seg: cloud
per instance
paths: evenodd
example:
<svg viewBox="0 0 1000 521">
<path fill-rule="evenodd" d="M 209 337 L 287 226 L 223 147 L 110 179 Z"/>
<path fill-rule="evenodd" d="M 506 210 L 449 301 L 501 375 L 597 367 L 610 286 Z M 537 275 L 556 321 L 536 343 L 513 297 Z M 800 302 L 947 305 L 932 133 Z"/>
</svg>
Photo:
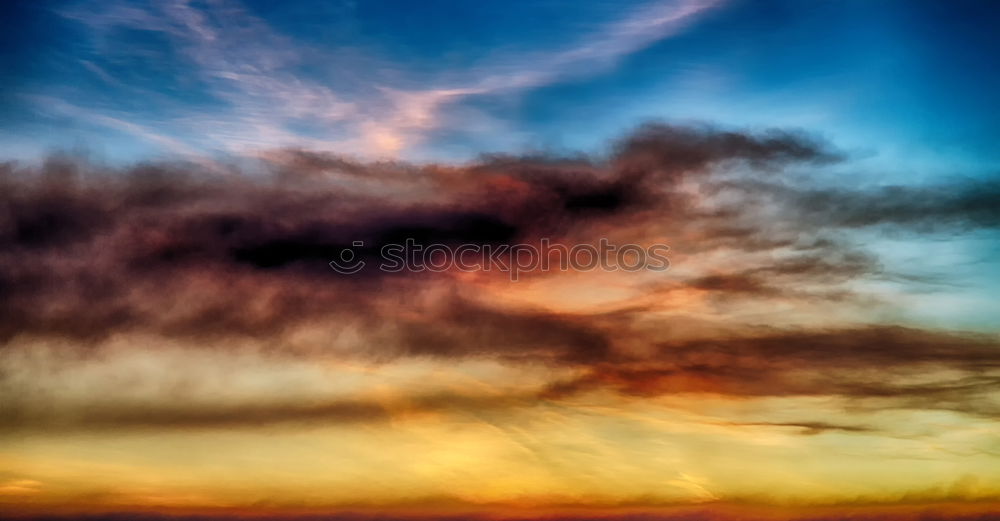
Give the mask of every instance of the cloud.
<svg viewBox="0 0 1000 521">
<path fill-rule="evenodd" d="M 905 226 L 927 231 L 940 230 L 994 228 L 1000 225 L 1000 211 L 994 203 L 1000 195 L 1000 183 L 995 180 L 958 180 L 945 186 L 884 186 L 859 194 L 844 190 L 805 191 L 795 195 L 794 205 L 804 218 L 845 227 L 858 228 L 873 226 Z"/>
<path fill-rule="evenodd" d="M 282 346 L 305 329 L 320 335 L 312 348 L 341 356 L 384 360 L 402 357 L 443 359 L 488 358 L 515 364 L 540 364 L 574 371 L 576 378 L 540 384 L 547 399 L 564 399 L 581 393 L 606 391 L 639 399 L 674 393 L 707 393 L 731 396 L 839 396 L 903 407 L 942 408 L 993 417 L 998 407 L 985 396 L 1000 364 L 995 336 L 849 323 L 824 326 L 726 323 L 726 319 L 685 326 L 693 312 L 680 305 L 669 319 L 651 310 L 674 301 L 754 308 L 785 302 L 842 309 L 867 305 L 852 283 L 892 275 L 879 259 L 845 234 L 861 225 L 913 230 L 915 216 L 957 229 L 994 226 L 978 186 L 950 186 L 952 196 L 933 203 L 882 189 L 833 190 L 818 204 L 807 204 L 816 188 L 781 172 L 788 165 L 821 167 L 839 155 L 809 135 L 785 131 L 743 132 L 712 127 L 650 124 L 619 140 L 608 156 L 489 156 L 468 164 L 365 163 L 313 151 L 289 150 L 272 153 L 263 167 L 272 173 L 207 170 L 193 164 L 146 164 L 124 169 L 104 169 L 73 158 L 54 158 L 39 168 L 5 164 L 0 181 L 0 337 L 9 343 L 54 337 L 79 347 L 94 346 L 120 335 L 148 335 L 191 341 L 216 350 L 246 339 Z M 391 243 L 508 245 L 548 238 L 563 244 L 592 241 L 598 236 L 645 244 L 667 240 L 684 261 L 664 279 L 633 285 L 631 301 L 612 311 L 577 311 L 494 299 L 505 283 L 489 274 L 385 272 L 376 268 L 380 247 Z M 331 404 L 329 409 L 288 409 L 290 417 L 378 417 L 380 409 L 358 404 Z M 364 242 L 355 252 L 373 267 L 349 276 L 333 271 L 327 264 L 356 241 Z M 281 414 L 252 409 L 232 415 L 281 422 Z M 198 424 L 206 412 L 193 410 L 165 415 Z M 560 280 L 569 273 L 528 274 L 546 280 Z M 592 273 L 587 278 L 598 287 L 608 274 Z M 221 423 L 230 413 L 214 411 Z M 852 217 L 864 206 L 865 218 Z"/>
<path fill-rule="evenodd" d="M 789 428 L 798 430 L 801 434 L 808 435 L 815 435 L 828 432 L 861 433 L 870 433 L 878 431 L 871 427 L 860 425 L 848 425 L 814 421 L 804 421 L 802 422 L 733 422 L 725 423 L 726 426 L 747 427 L 766 427 Z"/>
<path fill-rule="evenodd" d="M 578 378 L 551 384 L 546 396 L 556 398 L 601 389 L 611 389 L 630 396 L 647 397 L 681 393 L 703 393 L 734 396 L 839 396 L 856 400 L 870 400 L 883 406 L 954 410 L 991 417 L 1000 415 L 1000 408 L 989 392 L 1000 380 L 1000 343 L 991 335 L 965 335 L 908 328 L 872 327 L 834 331 L 784 331 L 756 336 L 723 337 L 686 342 L 664 342 L 649 356 L 593 364 Z M 955 370 L 966 376 L 956 378 Z M 935 378 L 938 371 L 947 373 Z"/>
<path fill-rule="evenodd" d="M 382 400 L 356 398 L 348 399 L 301 401 L 276 400 L 266 403 L 214 404 L 173 404 L 130 402 L 91 403 L 84 407 L 66 408 L 55 407 L 39 408 L 31 402 L 12 400 L 0 407 L 0 431 L 59 430 L 63 432 L 83 430 L 89 431 L 156 430 L 229 429 L 281 425 L 295 425 L 375 423 L 449 411 L 493 410 L 527 405 L 531 396 L 475 395 L 451 393 L 438 393 L 428 395 Z"/>
<path fill-rule="evenodd" d="M 679 175 L 704 175 L 719 160 L 778 164 L 791 160 L 825 156 L 817 144 L 788 135 L 779 139 L 680 127 L 648 127 L 624 142 L 613 158 L 571 161 L 532 158 L 492 157 L 468 166 L 405 166 L 354 163 L 327 156 L 293 152 L 278 166 L 278 179 L 223 175 L 181 165 L 144 165 L 122 172 L 105 171 L 58 158 L 37 170 L 7 166 L 3 177 L 5 217 L 0 237 L 4 251 L 0 282 L 8 292 L 0 334 L 39 333 L 85 337 L 121 329 L 151 327 L 162 332 L 207 329 L 214 322 L 222 333 L 280 328 L 283 320 L 295 321 L 364 303 L 338 304 L 340 291 L 388 274 L 372 269 L 346 280 L 328 267 L 328 262 L 359 240 L 365 245 L 357 254 L 374 260 L 384 245 L 412 239 L 421 244 L 511 244 L 609 226 L 651 212 L 676 219 L 688 217 L 687 196 L 673 187 Z M 233 313 L 245 313 L 246 291 L 270 295 L 271 307 L 244 320 Z M 173 316 L 165 303 L 191 299 L 200 302 L 198 317 Z M 225 294 L 195 295 L 220 283 L 228 288 Z M 393 182 L 410 189 L 393 198 Z M 656 142 L 670 154 L 651 157 Z"/>
<path fill-rule="evenodd" d="M 677 33 L 719 2 L 712 0 L 676 0 L 649 2 L 588 33 L 574 36 L 578 42 L 563 49 L 538 50 L 525 55 L 499 57 L 466 71 L 446 71 L 427 88 L 389 88 L 417 72 L 382 58 L 372 50 L 360 48 L 319 49 L 280 32 L 237 1 L 227 0 L 203 4 L 172 0 L 145 5 L 126 2 L 109 2 L 61 9 L 64 16 L 86 26 L 102 54 L 82 63 L 89 71 L 103 71 L 97 62 L 152 52 L 163 65 L 156 73 L 171 72 L 189 91 L 194 78 L 204 94 L 222 105 L 195 111 L 125 81 L 102 72 L 100 77 L 118 87 L 133 88 L 133 93 L 163 101 L 169 109 L 156 125 L 145 125 L 126 114 L 84 117 L 79 110 L 65 111 L 86 120 L 137 135 L 175 151 L 192 147 L 207 151 L 219 149 L 242 154 L 278 146 L 299 146 L 376 156 L 393 156 L 419 142 L 430 131 L 443 125 L 446 107 L 472 96 L 508 94 L 546 85 L 570 76 L 588 75 L 606 68 L 620 58 Z M 117 42 L 115 30 L 126 27 L 163 37 L 167 50 L 133 41 Z M 188 134 L 195 128 L 203 142 L 187 145 L 170 136 Z M 337 75 L 325 74 L 331 63 L 337 64 Z"/>
</svg>

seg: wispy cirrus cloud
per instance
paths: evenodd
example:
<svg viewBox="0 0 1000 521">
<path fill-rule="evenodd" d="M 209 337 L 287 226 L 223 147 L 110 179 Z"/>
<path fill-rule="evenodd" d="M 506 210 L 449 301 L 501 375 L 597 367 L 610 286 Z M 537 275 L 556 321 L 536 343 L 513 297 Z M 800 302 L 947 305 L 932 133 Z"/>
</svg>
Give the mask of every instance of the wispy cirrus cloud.
<svg viewBox="0 0 1000 521">
<path fill-rule="evenodd" d="M 493 57 L 468 70 L 444 72 L 426 88 L 402 87 L 384 79 L 378 68 L 391 68 L 407 76 L 406 65 L 389 63 L 363 49 L 319 50 L 278 32 L 233 0 L 196 4 L 183 0 L 150 4 L 106 3 L 93 10 L 83 4 L 63 14 L 90 27 L 105 57 L 142 52 L 133 42 L 123 46 L 114 40 L 117 27 L 163 34 L 179 62 L 168 64 L 167 73 L 178 75 L 223 104 L 163 115 L 157 123 L 124 121 L 135 128 L 156 127 L 157 136 L 183 135 L 196 128 L 202 140 L 195 147 L 217 147 L 237 154 L 264 149 L 298 146 L 366 156 L 395 155 L 416 144 L 445 121 L 448 106 L 472 96 L 506 95 L 550 84 L 572 76 L 589 75 L 611 68 L 620 58 L 678 32 L 719 1 L 711 0 L 672 0 L 649 3 L 578 37 L 562 49 L 537 51 L 530 54 Z M 337 72 L 339 62 L 362 62 L 379 65 L 345 75 Z M 90 60 L 82 64 L 107 82 L 110 76 L 118 88 L 122 82 Z M 146 140 L 150 132 L 132 132 Z M 131 132 L 119 123 L 112 128 Z M 114 121 L 129 119 L 118 114 Z"/>
</svg>

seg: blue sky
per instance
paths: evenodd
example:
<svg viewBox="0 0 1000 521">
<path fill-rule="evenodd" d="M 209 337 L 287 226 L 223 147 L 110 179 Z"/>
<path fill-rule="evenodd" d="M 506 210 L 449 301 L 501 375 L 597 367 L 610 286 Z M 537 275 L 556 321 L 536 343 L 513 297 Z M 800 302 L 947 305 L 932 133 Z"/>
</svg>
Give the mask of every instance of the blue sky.
<svg viewBox="0 0 1000 521">
<path fill-rule="evenodd" d="M 796 127 L 818 134 L 851 153 L 859 164 L 899 179 L 946 175 L 986 175 L 1000 166 L 1000 155 L 993 145 L 1000 131 L 995 29 L 1000 9 L 992 2 L 675 0 L 644 2 L 512 2 L 401 2 L 274 2 L 228 0 L 203 2 L 41 2 L 7 6 L 2 104 L 0 150 L 6 157 L 35 158 L 54 148 L 85 148 L 113 160 L 132 160 L 160 154 L 256 156 L 267 149 L 294 146 L 359 156 L 427 160 L 462 160 L 485 152 L 533 150 L 592 150 L 645 119 L 694 120 L 735 127 Z"/>
</svg>

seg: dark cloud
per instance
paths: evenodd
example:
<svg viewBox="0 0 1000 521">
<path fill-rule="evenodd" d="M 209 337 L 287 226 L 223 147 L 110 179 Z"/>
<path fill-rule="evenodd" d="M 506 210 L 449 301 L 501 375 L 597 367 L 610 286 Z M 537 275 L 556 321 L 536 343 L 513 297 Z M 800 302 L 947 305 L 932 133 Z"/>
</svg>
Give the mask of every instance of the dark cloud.
<svg viewBox="0 0 1000 521">
<path fill-rule="evenodd" d="M 0 178 L 0 340 L 51 336 L 87 346 L 115 335 L 138 333 L 193 340 L 215 349 L 236 338 L 266 339 L 276 345 L 303 326 L 321 326 L 332 343 L 341 331 L 361 332 L 373 347 L 359 357 L 491 357 L 513 362 L 550 364 L 577 370 L 579 378 L 551 385 L 549 398 L 603 388 L 635 397 L 693 391 L 754 396 L 823 394 L 890 399 L 992 415 L 996 409 L 979 402 L 998 365 L 996 339 L 891 327 L 728 335 L 709 330 L 699 339 L 679 342 L 630 327 L 639 318 L 628 311 L 617 317 L 581 315 L 492 303 L 451 273 L 387 273 L 377 269 L 380 247 L 410 239 L 419 244 L 509 245 L 549 237 L 567 242 L 607 236 L 639 240 L 670 238 L 671 248 L 696 268 L 703 253 L 727 255 L 736 262 L 672 280 L 672 288 L 705 291 L 721 302 L 737 298 L 765 305 L 774 298 L 850 299 L 846 284 L 869 277 L 890 277 L 877 258 L 844 234 L 863 226 L 995 227 L 995 184 L 966 182 L 937 193 L 930 188 L 816 189 L 779 175 L 786 164 L 822 164 L 838 157 L 814 137 L 788 132 L 742 133 L 707 127 L 648 125 L 620 140 L 608 157 L 487 156 L 468 165 L 363 163 L 314 152 L 289 150 L 269 155 L 268 173 L 231 171 L 211 173 L 184 164 L 145 164 L 123 170 L 105 169 L 74 158 L 58 157 L 37 168 L 5 164 Z M 920 367 L 958 372 L 964 380 L 908 387 L 904 376 Z M 337 273 L 327 265 L 348 247 L 374 268 L 350 276 Z M 642 344 L 648 356 L 637 357 L 622 346 Z M 345 416 L 379 413 L 346 407 Z"/>
<path fill-rule="evenodd" d="M 473 395 L 450 393 L 440 393 L 393 400 L 340 399 L 308 401 L 276 400 L 265 403 L 204 404 L 182 403 L 173 404 L 132 402 L 124 401 L 86 404 L 62 409 L 57 406 L 38 407 L 38 404 L 12 399 L 0 406 L 0 431 L 51 431 L 149 429 L 160 431 L 167 429 L 227 429 L 276 425 L 300 425 L 360 423 L 374 423 L 432 412 L 490 410 L 520 406 L 530 403 L 531 396 Z"/>
<path fill-rule="evenodd" d="M 400 335 L 388 343 L 401 346 L 407 356 L 450 358 L 470 356 L 499 356 L 512 363 L 549 364 L 580 375 L 514 394 L 467 394 L 452 392 L 376 401 L 361 399 L 266 401 L 260 403 L 202 404 L 179 401 L 175 405 L 132 403 L 127 401 L 97 402 L 63 410 L 51 404 L 41 408 L 28 397 L 15 397 L 0 405 L 0 425 L 12 430 L 176 428 L 230 428 L 282 424 L 328 424 L 381 421 L 436 411 L 482 411 L 539 406 L 586 393 L 606 391 L 637 399 L 673 394 L 707 394 L 738 397 L 799 396 L 827 396 L 843 398 L 858 409 L 904 408 L 949 410 L 991 418 L 1000 417 L 1000 405 L 991 394 L 1000 382 L 1000 341 L 992 337 L 937 333 L 924 330 L 887 327 L 821 332 L 779 332 L 764 336 L 723 338 L 683 342 L 660 342 L 656 352 L 640 356 L 611 351 L 609 338 L 617 333 L 594 323 L 585 327 L 543 316 L 475 315 L 476 311 L 418 321 L 391 333 Z M 834 431 L 859 433 L 872 432 L 869 427 L 813 421 L 778 423 L 747 423 L 739 425 L 787 427 L 808 435 Z M 371 338 L 372 343 L 384 342 L 387 337 Z M 652 344 L 656 339 L 639 339 Z"/>
<path fill-rule="evenodd" d="M 794 429 L 804 435 L 816 435 L 829 432 L 858 433 L 872 433 L 878 430 L 871 427 L 860 425 L 847 425 L 815 421 L 804 421 L 802 422 L 729 422 L 722 424 L 727 426 L 764 427 L 773 427 Z"/>
<path fill-rule="evenodd" d="M 927 231 L 978 228 L 994 228 L 1000 225 L 1000 206 L 996 203 L 1000 198 L 1000 182 L 993 180 L 958 180 L 948 184 L 933 186 L 885 186 L 862 192 L 839 189 L 815 190 L 804 190 L 794 195 L 792 202 L 796 213 L 814 222 L 834 226 L 855 228 L 873 226 L 905 226 Z"/>
<path fill-rule="evenodd" d="M 642 172 L 649 170 L 668 173 L 671 178 L 700 170 L 709 165 L 727 161 L 744 161 L 757 168 L 782 165 L 791 162 L 803 162 L 824 163 L 839 160 L 840 155 L 830 150 L 819 139 L 800 133 L 778 130 L 773 130 L 758 134 L 752 134 L 722 130 L 709 126 L 696 127 L 649 124 L 639 128 L 636 132 L 618 142 L 614 161 L 630 172 Z"/>
<path fill-rule="evenodd" d="M 634 359 L 621 359 L 588 365 L 580 377 L 552 384 L 544 396 L 555 398 L 607 388 L 631 396 L 644 397 L 682 393 L 702 393 L 737 396 L 838 396 L 859 400 L 871 400 L 884 406 L 953 410 L 990 417 L 1000 415 L 1000 405 L 990 398 L 990 392 L 1000 381 L 1000 340 L 992 336 L 934 332 L 920 329 L 872 326 L 863 328 L 831 331 L 782 331 L 758 336 L 726 337 L 709 340 L 660 343 L 655 354 Z M 964 376 L 946 375 L 932 381 L 926 379 L 936 371 L 957 372 Z M 925 376 L 920 384 L 909 383 L 916 374 Z"/>
<path fill-rule="evenodd" d="M 830 154 L 819 144 L 796 134 L 778 133 L 759 136 L 712 129 L 662 126 L 647 126 L 621 142 L 611 159 L 518 157 L 492 156 L 467 166 L 366 164 L 305 151 L 289 151 L 272 157 L 277 175 L 204 173 L 189 165 L 142 165 L 122 171 L 104 169 L 70 157 L 54 157 L 39 169 L 7 164 L 0 173 L 0 288 L 7 295 L 0 307 L 0 339 L 26 333 L 92 339 L 121 331 L 148 329 L 161 334 L 207 333 L 215 323 L 219 334 L 271 335 L 304 320 L 347 308 L 364 309 L 357 285 L 389 275 L 373 268 L 345 279 L 327 265 L 348 248 L 375 267 L 383 246 L 396 243 L 501 245 L 603 229 L 615 230 L 636 219 L 678 218 L 690 210 L 688 198 L 671 185 L 677 175 L 705 175 L 717 162 L 743 160 L 759 165 L 826 158 Z M 250 284 L 266 290 L 273 307 L 265 312 L 247 315 L 241 288 Z M 233 289 L 229 299 L 213 294 L 222 279 Z M 163 308 L 188 308 L 186 313 L 163 312 Z"/>
</svg>

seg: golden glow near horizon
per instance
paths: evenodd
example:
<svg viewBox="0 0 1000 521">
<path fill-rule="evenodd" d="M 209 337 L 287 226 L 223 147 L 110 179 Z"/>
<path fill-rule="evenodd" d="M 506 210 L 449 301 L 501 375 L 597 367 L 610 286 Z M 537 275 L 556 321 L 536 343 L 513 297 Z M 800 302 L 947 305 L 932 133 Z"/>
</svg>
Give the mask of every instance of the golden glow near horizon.
<svg viewBox="0 0 1000 521">
<path fill-rule="evenodd" d="M 133 348 L 142 338 L 124 338 L 70 360 L 58 347 L 26 342 L 4 352 L 5 385 L 37 400 L 18 412 L 22 428 L 3 432 L 1 501 L 22 504 L 192 508 L 269 506 L 315 508 L 407 505 L 610 506 L 635 503 L 651 505 L 735 501 L 777 505 L 869 502 L 983 500 L 997 496 L 1000 466 L 988 450 L 998 442 L 994 422 L 947 411 L 868 408 L 829 396 L 730 397 L 708 393 L 682 393 L 652 398 L 621 396 L 598 391 L 565 398 L 533 399 L 538 380 L 572 376 L 568 370 L 480 361 L 440 363 L 429 359 L 374 363 L 288 357 L 257 348 L 210 350 L 149 340 L 142 351 Z M 376 406 L 378 415 L 336 405 L 350 402 Z"/>
</svg>

